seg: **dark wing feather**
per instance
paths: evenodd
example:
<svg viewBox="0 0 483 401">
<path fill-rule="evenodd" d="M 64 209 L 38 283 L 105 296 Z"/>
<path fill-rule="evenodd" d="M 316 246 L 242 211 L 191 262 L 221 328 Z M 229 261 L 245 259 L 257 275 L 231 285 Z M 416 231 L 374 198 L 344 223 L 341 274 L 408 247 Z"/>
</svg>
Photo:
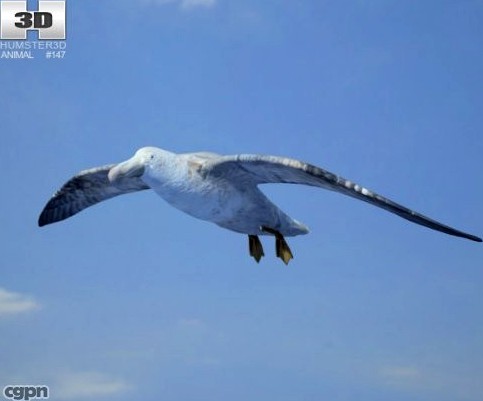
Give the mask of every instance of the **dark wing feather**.
<svg viewBox="0 0 483 401">
<path fill-rule="evenodd" d="M 115 186 L 110 183 L 108 179 L 108 171 L 117 164 L 111 164 L 82 171 L 65 183 L 52 197 L 45 206 L 39 217 L 38 225 L 42 226 L 60 221 L 68 218 L 90 206 L 116 196 L 132 192 L 148 189 L 149 188 L 139 177 L 128 178 L 124 178 L 118 181 Z"/>
<path fill-rule="evenodd" d="M 410 221 L 454 236 L 466 238 L 478 242 L 482 242 L 481 238 L 455 229 L 440 223 L 405 207 L 391 200 L 337 175 L 318 167 L 293 159 L 273 156 L 253 155 L 243 155 L 225 156 L 206 165 L 205 173 L 214 177 L 229 177 L 234 179 L 242 185 L 246 183 L 262 184 L 269 183 L 287 183 L 300 184 L 324 188 L 329 190 L 336 191 L 379 207 Z"/>
</svg>

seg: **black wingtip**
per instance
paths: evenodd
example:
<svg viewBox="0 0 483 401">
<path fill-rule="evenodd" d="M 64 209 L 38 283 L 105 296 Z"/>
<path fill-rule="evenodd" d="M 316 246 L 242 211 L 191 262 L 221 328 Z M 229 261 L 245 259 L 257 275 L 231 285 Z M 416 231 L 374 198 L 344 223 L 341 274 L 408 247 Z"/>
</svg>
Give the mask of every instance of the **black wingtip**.
<svg viewBox="0 0 483 401">
<path fill-rule="evenodd" d="M 475 242 L 483 242 L 482 238 L 478 237 L 474 235 L 458 231 L 454 232 L 447 232 L 448 234 L 463 238 L 468 239 Z"/>
<path fill-rule="evenodd" d="M 457 234 L 456 235 L 461 237 L 467 239 L 477 242 L 483 242 L 482 238 L 476 236 L 471 234 L 469 234 L 462 232 L 460 232 Z M 454 233 L 453 235 L 455 235 Z"/>
<path fill-rule="evenodd" d="M 49 207 L 49 203 L 48 203 L 39 216 L 38 221 L 38 226 L 41 227 L 54 223 L 57 221 L 59 221 L 58 216 L 55 215 Z"/>
<path fill-rule="evenodd" d="M 38 221 L 38 227 L 42 227 L 50 223 L 48 221 L 47 222 L 43 213 L 39 216 Z"/>
</svg>

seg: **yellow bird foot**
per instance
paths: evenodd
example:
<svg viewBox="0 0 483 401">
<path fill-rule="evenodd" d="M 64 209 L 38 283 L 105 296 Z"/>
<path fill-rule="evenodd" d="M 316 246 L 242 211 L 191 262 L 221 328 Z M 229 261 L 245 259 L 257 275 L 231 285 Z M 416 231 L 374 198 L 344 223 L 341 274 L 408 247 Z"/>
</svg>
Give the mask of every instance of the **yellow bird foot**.
<svg viewBox="0 0 483 401">
<path fill-rule="evenodd" d="M 256 261 L 258 263 L 264 255 L 263 247 L 257 235 L 248 235 L 249 241 L 249 250 L 250 254 Z"/>
<path fill-rule="evenodd" d="M 293 255 L 288 245 L 283 236 L 279 236 L 281 237 L 276 237 L 276 256 L 283 260 L 283 262 L 287 265 L 292 258 L 293 260 Z"/>
<path fill-rule="evenodd" d="M 265 226 L 261 226 L 260 229 L 265 232 L 272 234 L 276 237 L 275 247 L 276 251 L 276 256 L 280 258 L 287 265 L 292 258 L 293 260 L 293 255 L 289 247 L 282 234 L 276 230 Z"/>
</svg>

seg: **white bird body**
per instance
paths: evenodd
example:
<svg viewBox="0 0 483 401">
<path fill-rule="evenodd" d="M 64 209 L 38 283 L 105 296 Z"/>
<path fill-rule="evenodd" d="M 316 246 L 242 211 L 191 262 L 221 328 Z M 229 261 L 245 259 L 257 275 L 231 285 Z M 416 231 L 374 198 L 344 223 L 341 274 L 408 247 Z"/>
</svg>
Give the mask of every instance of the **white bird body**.
<svg viewBox="0 0 483 401">
<path fill-rule="evenodd" d="M 172 206 L 196 218 L 212 222 L 224 228 L 248 235 L 249 239 L 250 254 L 258 262 L 264 254 L 258 235 L 275 235 L 277 256 L 287 263 L 293 256 L 283 237 L 308 234 L 308 228 L 284 213 L 261 192 L 257 185 L 271 183 L 286 183 L 307 185 L 335 191 L 379 207 L 410 221 L 447 234 L 480 242 L 481 238 L 455 229 L 431 219 L 359 185 L 323 169 L 294 159 L 273 156 L 255 155 L 242 155 L 224 156 L 206 152 L 178 154 L 152 147 L 138 149 L 134 156 L 127 161 L 82 171 L 67 182 L 47 203 L 39 218 L 39 226 L 50 224 L 67 218 L 94 204 L 119 195 L 149 189 L 153 190 Z"/>
<path fill-rule="evenodd" d="M 202 174 L 203 164 L 208 160 L 219 157 L 219 155 L 205 153 L 199 154 L 184 154 L 178 155 L 165 151 L 163 158 L 165 163 L 151 162 L 146 165 L 144 173 L 139 177 L 161 197 L 172 206 L 190 215 L 199 219 L 212 222 L 224 228 L 240 233 L 252 235 L 270 235 L 261 230 L 262 226 L 272 227 L 285 236 L 292 236 L 308 233 L 308 228 L 285 214 L 262 193 L 255 184 L 249 185 L 237 185 L 237 182 L 223 178 L 207 177 Z"/>
</svg>

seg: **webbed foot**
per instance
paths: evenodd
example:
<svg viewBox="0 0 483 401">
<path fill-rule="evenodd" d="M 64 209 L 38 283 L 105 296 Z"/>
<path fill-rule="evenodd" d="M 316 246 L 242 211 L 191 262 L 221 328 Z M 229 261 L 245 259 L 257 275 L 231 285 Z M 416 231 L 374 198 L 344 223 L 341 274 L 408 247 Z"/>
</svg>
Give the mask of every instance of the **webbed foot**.
<svg viewBox="0 0 483 401">
<path fill-rule="evenodd" d="M 256 261 L 258 263 L 264 255 L 263 247 L 257 235 L 248 235 L 249 241 L 249 250 L 250 254 Z"/>
<path fill-rule="evenodd" d="M 265 226 L 260 226 L 261 230 L 268 233 L 273 234 L 276 238 L 275 246 L 276 248 L 276 256 L 280 258 L 287 265 L 292 258 L 293 260 L 293 255 L 289 247 L 282 234 L 276 230 Z"/>
</svg>

